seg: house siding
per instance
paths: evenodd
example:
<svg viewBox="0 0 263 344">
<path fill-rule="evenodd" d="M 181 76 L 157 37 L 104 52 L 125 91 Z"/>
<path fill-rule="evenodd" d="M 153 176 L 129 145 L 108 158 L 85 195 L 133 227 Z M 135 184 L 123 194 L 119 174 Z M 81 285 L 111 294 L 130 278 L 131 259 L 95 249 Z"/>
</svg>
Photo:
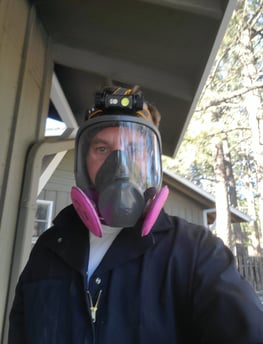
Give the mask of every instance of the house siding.
<svg viewBox="0 0 263 344">
<path fill-rule="evenodd" d="M 195 201 L 191 199 L 179 191 L 171 187 L 170 186 L 170 190 L 168 198 L 164 207 L 167 213 L 171 215 L 175 215 L 183 218 L 190 222 L 198 224 L 203 224 L 203 208 Z"/>
<path fill-rule="evenodd" d="M 74 151 L 69 151 L 62 160 L 58 167 L 53 174 L 49 181 L 44 188 L 37 199 L 44 200 L 48 200 L 53 202 L 53 212 L 52 217 L 54 218 L 63 208 L 71 203 L 70 193 L 72 185 L 75 185 L 74 172 Z"/>
</svg>

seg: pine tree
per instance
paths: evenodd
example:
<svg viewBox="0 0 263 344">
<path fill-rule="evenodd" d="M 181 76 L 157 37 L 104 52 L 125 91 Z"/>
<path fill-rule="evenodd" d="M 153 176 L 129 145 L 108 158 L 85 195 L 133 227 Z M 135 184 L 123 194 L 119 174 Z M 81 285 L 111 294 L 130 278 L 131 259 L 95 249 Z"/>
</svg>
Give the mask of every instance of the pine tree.
<svg viewBox="0 0 263 344">
<path fill-rule="evenodd" d="M 262 76 L 263 36 L 263 0 L 239 0 L 238 4 L 209 77 L 207 84 L 191 122 L 177 156 L 174 171 L 216 195 L 217 201 L 221 206 L 217 206 L 217 234 L 222 237 L 233 250 L 235 245 L 248 243 L 255 248 L 253 254 L 261 254 L 262 224 L 259 219 L 263 219 L 263 109 L 262 94 L 263 80 Z M 249 227 L 237 225 L 230 227 L 230 206 L 236 207 L 249 214 L 252 220 Z M 222 199 L 224 203 L 224 207 L 222 207 Z"/>
</svg>

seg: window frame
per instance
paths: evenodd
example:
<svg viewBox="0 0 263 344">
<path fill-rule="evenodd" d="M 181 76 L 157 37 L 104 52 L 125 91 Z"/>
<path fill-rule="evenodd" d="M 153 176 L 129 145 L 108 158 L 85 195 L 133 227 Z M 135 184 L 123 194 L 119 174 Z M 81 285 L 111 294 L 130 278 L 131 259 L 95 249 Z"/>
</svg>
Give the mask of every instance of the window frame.
<svg viewBox="0 0 263 344">
<path fill-rule="evenodd" d="M 38 234 L 38 230 L 35 236 L 34 231 L 33 229 L 32 238 L 32 244 L 34 244 L 42 233 L 51 226 L 52 221 L 52 217 L 53 207 L 54 202 L 49 200 L 37 200 L 36 215 L 35 213 L 34 225 L 38 224 L 39 223 L 45 223 L 45 229 L 39 233 Z M 43 206 L 46 207 L 46 218 L 44 219 L 38 219 L 37 216 L 37 211 L 39 206 Z"/>
</svg>

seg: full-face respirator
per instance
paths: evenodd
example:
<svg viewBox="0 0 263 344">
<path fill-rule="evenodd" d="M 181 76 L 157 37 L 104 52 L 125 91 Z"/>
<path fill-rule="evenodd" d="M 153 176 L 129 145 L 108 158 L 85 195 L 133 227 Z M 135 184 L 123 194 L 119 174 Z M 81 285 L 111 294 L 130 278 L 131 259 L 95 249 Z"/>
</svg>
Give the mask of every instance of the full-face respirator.
<svg viewBox="0 0 263 344">
<path fill-rule="evenodd" d="M 142 220 L 142 236 L 147 235 L 155 222 L 168 196 L 168 187 L 161 188 L 162 180 L 161 153 L 161 141 L 159 131 L 152 121 L 151 114 L 146 107 L 141 94 L 132 94 L 130 90 L 120 88 L 112 92 L 106 91 L 96 94 L 95 101 L 95 107 L 89 111 L 89 117 L 79 129 L 76 139 L 75 170 L 76 186 L 71 189 L 71 196 L 73 205 L 86 227 L 97 236 L 102 237 L 102 223 L 112 227 L 132 227 L 140 220 Z"/>
</svg>

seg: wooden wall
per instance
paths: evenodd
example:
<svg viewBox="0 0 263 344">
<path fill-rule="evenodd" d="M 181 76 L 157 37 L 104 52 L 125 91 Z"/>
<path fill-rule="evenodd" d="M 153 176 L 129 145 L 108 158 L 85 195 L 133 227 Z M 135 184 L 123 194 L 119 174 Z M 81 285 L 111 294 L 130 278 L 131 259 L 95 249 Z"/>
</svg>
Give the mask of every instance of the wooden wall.
<svg viewBox="0 0 263 344">
<path fill-rule="evenodd" d="M 195 223 L 201 225 L 203 225 L 203 208 L 201 204 L 190 198 L 185 194 L 184 194 L 180 191 L 170 186 L 170 191 L 168 199 L 164 207 L 167 213 L 171 215 L 175 215 L 185 219 L 190 222 Z"/>
</svg>

